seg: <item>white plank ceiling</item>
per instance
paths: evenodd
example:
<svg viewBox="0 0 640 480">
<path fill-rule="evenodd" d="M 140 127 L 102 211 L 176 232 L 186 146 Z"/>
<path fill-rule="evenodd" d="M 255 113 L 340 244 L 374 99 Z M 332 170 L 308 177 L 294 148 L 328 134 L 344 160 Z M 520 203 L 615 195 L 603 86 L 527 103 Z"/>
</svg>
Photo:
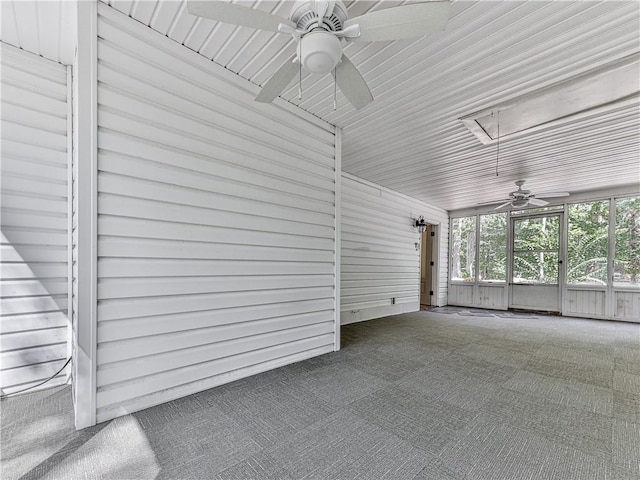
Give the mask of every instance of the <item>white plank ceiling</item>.
<svg viewBox="0 0 640 480">
<path fill-rule="evenodd" d="M 448 210 L 470 207 L 479 202 L 502 198 L 514 189 L 513 181 L 526 178 L 528 187 L 535 192 L 558 191 L 578 192 L 627 185 L 637 191 L 640 180 L 640 114 L 637 97 L 627 105 L 501 142 L 498 177 L 496 173 L 496 145 L 482 145 L 458 119 L 594 69 L 640 51 L 640 1 L 455 1 L 446 31 L 413 40 L 348 44 L 343 51 L 362 72 L 376 100 L 358 112 L 338 92 L 338 110 L 333 110 L 333 83 L 330 76 L 303 75 L 303 100 L 298 100 L 298 86 L 293 83 L 281 97 L 344 130 L 343 170 L 358 176 Z M 189 15 L 184 1 L 144 0 L 104 0 L 117 9 L 256 84 L 262 86 L 295 50 L 290 36 L 219 23 Z M 400 1 L 346 1 L 350 17 L 404 3 Z M 243 4 L 287 17 L 293 1 L 243 1 Z"/>
<path fill-rule="evenodd" d="M 0 12 L 1 22 L 0 37 L 2 41 L 22 49 L 60 63 L 68 65 L 72 63 L 75 47 L 75 31 L 76 15 L 75 2 L 67 0 L 50 0 L 44 1 L 22 0 L 0 0 Z"/>
</svg>

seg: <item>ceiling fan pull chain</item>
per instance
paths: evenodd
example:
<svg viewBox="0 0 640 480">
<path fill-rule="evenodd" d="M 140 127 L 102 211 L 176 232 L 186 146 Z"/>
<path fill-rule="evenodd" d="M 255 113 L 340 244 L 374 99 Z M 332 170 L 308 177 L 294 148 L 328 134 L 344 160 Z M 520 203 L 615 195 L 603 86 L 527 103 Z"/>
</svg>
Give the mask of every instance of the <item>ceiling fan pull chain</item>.
<svg viewBox="0 0 640 480">
<path fill-rule="evenodd" d="M 337 108 L 337 68 L 334 67 L 334 95 L 333 110 L 335 111 Z"/>
<path fill-rule="evenodd" d="M 496 174 L 497 178 L 499 176 L 498 171 L 499 162 L 500 144 L 500 138 L 499 117 L 499 111 L 498 109 L 497 116 L 497 145 L 496 166 Z"/>
<path fill-rule="evenodd" d="M 302 98 L 302 47 L 302 43 L 300 43 L 299 46 L 300 53 L 299 58 L 299 86 L 298 99 L 301 100 Z"/>
</svg>

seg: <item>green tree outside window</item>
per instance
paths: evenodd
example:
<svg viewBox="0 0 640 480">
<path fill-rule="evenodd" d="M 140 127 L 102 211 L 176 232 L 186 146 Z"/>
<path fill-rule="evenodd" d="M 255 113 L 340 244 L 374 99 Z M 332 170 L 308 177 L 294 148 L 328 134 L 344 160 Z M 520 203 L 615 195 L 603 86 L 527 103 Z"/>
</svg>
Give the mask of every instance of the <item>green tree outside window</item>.
<svg viewBox="0 0 640 480">
<path fill-rule="evenodd" d="M 480 235 L 479 258 L 479 279 L 482 281 L 495 281 L 504 282 L 506 278 L 507 254 L 507 213 L 496 213 L 494 214 L 480 215 Z"/>
<path fill-rule="evenodd" d="M 640 286 L 640 197 L 616 199 L 615 227 L 615 249 L 614 272 L 614 285 L 623 286 Z"/>
<path fill-rule="evenodd" d="M 584 284 L 607 285 L 607 265 L 609 226 L 609 201 L 597 201 L 569 205 L 568 210 L 567 283 L 572 284 Z"/>
<path fill-rule="evenodd" d="M 451 279 L 455 281 L 475 281 L 476 233 L 476 216 L 455 218 L 451 222 L 451 262 L 452 266 Z"/>
</svg>

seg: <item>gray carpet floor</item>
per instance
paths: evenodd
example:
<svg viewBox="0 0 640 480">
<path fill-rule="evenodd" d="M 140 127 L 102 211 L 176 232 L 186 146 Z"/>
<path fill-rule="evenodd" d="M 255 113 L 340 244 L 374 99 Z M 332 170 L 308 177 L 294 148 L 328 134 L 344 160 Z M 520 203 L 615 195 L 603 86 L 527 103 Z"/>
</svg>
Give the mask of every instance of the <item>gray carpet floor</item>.
<svg viewBox="0 0 640 480">
<path fill-rule="evenodd" d="M 2 400 L 2 479 L 64 478 L 147 479 L 411 479 L 415 480 L 494 479 L 605 479 L 636 480 L 640 478 L 640 325 L 615 322 L 449 308 L 443 308 L 384 318 L 342 327 L 342 350 L 219 387 L 76 432 L 68 386 Z"/>
</svg>

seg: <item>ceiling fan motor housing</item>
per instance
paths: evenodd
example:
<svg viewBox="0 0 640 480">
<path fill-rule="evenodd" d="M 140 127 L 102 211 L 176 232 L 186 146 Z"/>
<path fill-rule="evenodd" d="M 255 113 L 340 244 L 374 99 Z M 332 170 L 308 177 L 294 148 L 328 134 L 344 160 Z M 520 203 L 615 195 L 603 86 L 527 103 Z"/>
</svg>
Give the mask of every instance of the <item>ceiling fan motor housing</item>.
<svg viewBox="0 0 640 480">
<path fill-rule="evenodd" d="M 294 4 L 290 16 L 291 21 L 295 23 L 297 30 L 306 32 L 299 41 L 297 49 L 298 57 L 305 68 L 313 73 L 328 73 L 338 65 L 342 56 L 342 45 L 340 39 L 330 32 L 342 30 L 343 25 L 347 18 L 347 12 L 344 3 L 340 1 L 335 2 L 333 11 L 319 19 L 316 9 L 316 1 L 300 0 Z"/>
<path fill-rule="evenodd" d="M 336 31 L 342 30 L 343 25 L 347 18 L 347 9 L 342 1 L 336 1 L 333 10 L 329 16 L 325 16 L 323 19 L 319 20 L 315 9 L 315 1 L 303 0 L 297 0 L 292 8 L 290 15 L 290 20 L 296 24 L 296 29 L 308 32 L 315 28 L 319 27 L 327 30 Z"/>
<path fill-rule="evenodd" d="M 519 208 L 527 206 L 529 202 L 529 199 L 527 198 L 521 198 L 517 199 L 514 199 L 511 204 L 513 206 L 511 207 Z"/>
</svg>

